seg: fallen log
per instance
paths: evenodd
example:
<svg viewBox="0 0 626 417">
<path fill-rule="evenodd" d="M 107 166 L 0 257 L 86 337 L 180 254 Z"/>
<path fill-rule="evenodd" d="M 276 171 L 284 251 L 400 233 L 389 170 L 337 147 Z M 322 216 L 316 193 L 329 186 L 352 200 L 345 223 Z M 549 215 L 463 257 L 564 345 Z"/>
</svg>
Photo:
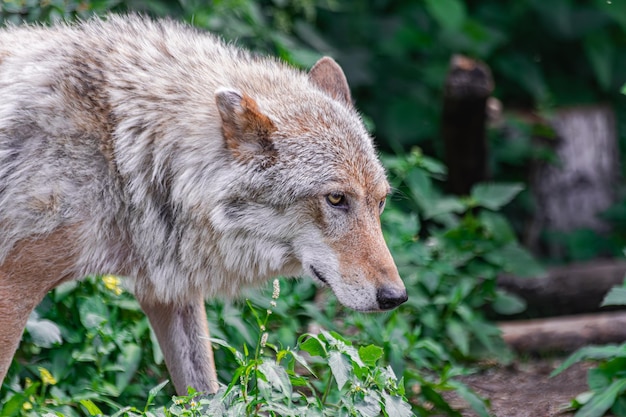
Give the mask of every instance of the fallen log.
<svg viewBox="0 0 626 417">
<path fill-rule="evenodd" d="M 626 311 L 599 313 L 583 315 L 499 323 L 504 341 L 514 350 L 519 353 L 527 353 L 534 354 L 571 352 L 581 347 L 593 344 L 621 343 L 626 341 Z"/>
<path fill-rule="evenodd" d="M 545 276 L 534 278 L 522 278 L 509 275 L 499 276 L 497 283 L 498 287 L 518 296 L 525 300 L 527 304 L 527 310 L 516 317 L 531 318 L 586 313 L 598 311 L 605 295 L 613 286 L 621 285 L 626 275 L 626 261 L 618 260 L 599 260 L 591 262 L 572 264 L 549 268 Z"/>
</svg>

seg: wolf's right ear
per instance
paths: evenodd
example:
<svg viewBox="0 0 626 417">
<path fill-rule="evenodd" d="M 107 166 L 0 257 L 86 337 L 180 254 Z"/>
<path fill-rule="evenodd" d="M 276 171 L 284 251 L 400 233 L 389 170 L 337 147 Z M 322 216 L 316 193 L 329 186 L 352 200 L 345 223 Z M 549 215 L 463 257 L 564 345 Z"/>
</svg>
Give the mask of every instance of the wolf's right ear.
<svg viewBox="0 0 626 417">
<path fill-rule="evenodd" d="M 336 100 L 342 101 L 348 105 L 352 105 L 352 100 L 350 91 L 345 74 L 337 62 L 328 56 L 325 56 L 318 60 L 309 72 L 309 79 L 316 85 Z"/>
<path fill-rule="evenodd" d="M 215 94 L 216 104 L 222 120 L 222 130 L 226 146 L 240 162 L 248 162 L 254 159 L 261 160 L 263 166 L 271 165 L 277 156 L 277 152 L 272 141 L 271 134 L 277 130 L 272 120 L 261 112 L 255 100 L 249 96 L 234 89 L 226 88 L 218 88 Z"/>
</svg>

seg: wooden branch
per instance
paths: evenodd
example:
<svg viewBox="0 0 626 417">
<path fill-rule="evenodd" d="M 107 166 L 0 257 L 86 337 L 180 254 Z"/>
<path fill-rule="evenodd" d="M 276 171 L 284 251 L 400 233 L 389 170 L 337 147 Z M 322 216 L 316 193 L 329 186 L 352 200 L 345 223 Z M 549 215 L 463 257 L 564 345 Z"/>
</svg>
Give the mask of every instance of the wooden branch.
<svg viewBox="0 0 626 417">
<path fill-rule="evenodd" d="M 626 312 L 609 312 L 575 316 L 567 316 L 555 318 L 520 321 L 503 323 L 499 324 L 504 341 L 516 351 L 526 353 L 539 353 L 571 352 L 581 347 L 592 344 L 623 343 L 626 339 Z"/>
<path fill-rule="evenodd" d="M 523 317 L 540 317 L 584 313 L 598 311 L 602 300 L 611 287 L 622 284 L 626 273 L 626 261 L 616 260 L 603 260 L 585 263 L 580 263 L 556 267 L 548 269 L 546 276 L 535 278 L 522 278 L 509 275 L 499 276 L 497 286 L 526 300 L 528 306 L 527 311 L 522 314 Z"/>
</svg>

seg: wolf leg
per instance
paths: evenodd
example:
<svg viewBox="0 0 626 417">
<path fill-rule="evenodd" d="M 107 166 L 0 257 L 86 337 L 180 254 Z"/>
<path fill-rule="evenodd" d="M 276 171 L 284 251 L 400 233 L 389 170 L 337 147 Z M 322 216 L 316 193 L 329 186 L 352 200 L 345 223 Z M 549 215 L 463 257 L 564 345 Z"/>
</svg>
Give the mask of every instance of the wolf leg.
<svg viewBox="0 0 626 417">
<path fill-rule="evenodd" d="M 76 261 L 76 226 L 68 226 L 57 229 L 48 235 L 25 239 L 18 242 L 9 253 L 0 266 L 0 384 L 5 377 L 14 354 L 18 346 L 29 315 L 32 311 L 45 296 L 47 292 L 61 283 L 73 278 L 72 271 Z"/>
<path fill-rule="evenodd" d="M 178 395 L 186 395 L 189 385 L 198 391 L 209 393 L 215 393 L 218 389 L 217 379 L 207 320 L 203 297 L 198 297 L 193 301 L 182 305 L 154 302 L 140 301 L 142 308 L 148 317 L 158 339 L 168 369 Z"/>
<path fill-rule="evenodd" d="M 29 315 L 40 300 L 39 296 L 27 291 L 25 287 L 15 283 L 18 279 L 23 283 L 23 277 L 14 277 L 5 272 L 0 265 L 0 385 L 3 380 L 7 372 L 20 341 Z"/>
</svg>

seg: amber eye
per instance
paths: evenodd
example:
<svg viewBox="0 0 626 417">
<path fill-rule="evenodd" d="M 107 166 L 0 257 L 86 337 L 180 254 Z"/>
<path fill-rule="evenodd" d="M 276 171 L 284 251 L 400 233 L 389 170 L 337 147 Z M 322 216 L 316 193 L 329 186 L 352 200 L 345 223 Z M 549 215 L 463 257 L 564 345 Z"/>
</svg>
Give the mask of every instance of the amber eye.
<svg viewBox="0 0 626 417">
<path fill-rule="evenodd" d="M 346 199 L 344 195 L 339 193 L 331 193 L 326 196 L 326 199 L 329 204 L 333 207 L 340 208 L 347 208 L 347 206 Z"/>
<path fill-rule="evenodd" d="M 379 203 L 379 211 L 381 214 L 384 210 L 386 203 L 386 198 L 383 198 Z"/>
</svg>

